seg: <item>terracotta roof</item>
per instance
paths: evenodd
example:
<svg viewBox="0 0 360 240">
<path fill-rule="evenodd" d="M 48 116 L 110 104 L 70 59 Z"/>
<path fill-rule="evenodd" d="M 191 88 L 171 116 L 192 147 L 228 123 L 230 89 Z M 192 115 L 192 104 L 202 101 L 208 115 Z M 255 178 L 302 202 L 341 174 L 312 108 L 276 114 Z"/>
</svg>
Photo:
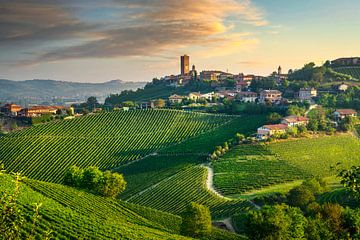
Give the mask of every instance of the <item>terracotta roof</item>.
<svg viewBox="0 0 360 240">
<path fill-rule="evenodd" d="M 304 122 L 309 121 L 309 118 L 300 116 L 290 115 L 292 116 L 288 116 L 282 119 L 284 120 L 291 123 L 298 122 Z"/>
<path fill-rule="evenodd" d="M 357 114 L 357 112 L 355 110 L 351 109 L 338 109 L 335 111 L 342 115 L 348 115 Z"/>
<path fill-rule="evenodd" d="M 272 125 L 264 125 L 263 128 L 266 128 L 270 130 L 286 130 L 288 127 L 288 125 L 284 124 L 274 124 Z"/>
</svg>

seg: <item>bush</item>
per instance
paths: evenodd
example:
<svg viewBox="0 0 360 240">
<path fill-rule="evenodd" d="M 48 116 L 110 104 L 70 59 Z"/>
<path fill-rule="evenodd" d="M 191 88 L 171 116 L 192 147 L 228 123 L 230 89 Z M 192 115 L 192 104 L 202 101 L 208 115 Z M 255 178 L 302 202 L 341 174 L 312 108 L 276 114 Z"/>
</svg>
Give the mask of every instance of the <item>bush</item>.
<svg viewBox="0 0 360 240">
<path fill-rule="evenodd" d="M 69 186 L 85 189 L 97 194 L 108 197 L 116 197 L 125 190 L 127 184 L 122 174 L 116 173 L 112 173 L 109 171 L 102 172 L 96 167 L 88 167 L 83 170 L 76 166 L 72 166 L 66 173 L 64 179 L 64 183 Z"/>
<path fill-rule="evenodd" d="M 181 233 L 184 235 L 196 238 L 199 238 L 208 236 L 211 232 L 212 227 L 211 223 L 211 219 L 210 210 L 205 206 L 194 203 L 191 203 L 187 208 L 183 215 L 183 219 L 181 227 Z"/>
</svg>

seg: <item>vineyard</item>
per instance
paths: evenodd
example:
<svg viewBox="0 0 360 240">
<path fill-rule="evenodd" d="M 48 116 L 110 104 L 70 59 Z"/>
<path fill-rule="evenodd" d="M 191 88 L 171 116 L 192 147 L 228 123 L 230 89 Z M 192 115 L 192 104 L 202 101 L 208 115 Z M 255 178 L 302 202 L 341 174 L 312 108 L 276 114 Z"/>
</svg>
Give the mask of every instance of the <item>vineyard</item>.
<svg viewBox="0 0 360 240">
<path fill-rule="evenodd" d="M 207 176 L 208 176 L 206 168 L 199 166 L 194 166 L 179 172 L 161 181 L 151 187 L 140 192 L 128 198 L 127 201 L 175 214 L 181 213 L 185 208 L 189 202 L 196 202 L 208 206 L 210 209 L 214 219 L 221 219 L 232 215 L 236 212 L 240 212 L 253 207 L 249 201 L 235 200 L 230 200 L 222 198 L 212 193 L 207 190 L 205 184 Z"/>
<path fill-rule="evenodd" d="M 81 167 L 92 165 L 98 166 L 102 169 L 111 169 L 123 164 L 143 157 L 147 155 L 180 143 L 189 138 L 206 133 L 214 129 L 227 128 L 227 125 L 237 122 L 241 123 L 242 119 L 237 117 L 186 112 L 170 110 L 144 110 L 125 112 L 110 112 L 87 116 L 77 119 L 38 125 L 25 130 L 8 134 L 0 138 L 0 157 L 9 171 L 20 172 L 24 175 L 35 179 L 56 182 L 61 182 L 65 171 L 71 166 L 77 165 Z"/>
<path fill-rule="evenodd" d="M 331 167 L 335 167 L 337 163 L 341 163 L 340 167 L 345 169 L 350 167 L 353 165 L 360 165 L 360 141 L 357 139 L 349 135 L 337 135 L 333 136 L 323 137 L 282 142 L 271 144 L 268 147 L 271 152 L 278 156 L 283 160 L 301 170 L 316 177 L 323 177 L 330 176 L 335 174 Z"/>
<path fill-rule="evenodd" d="M 113 199 L 106 198 L 97 196 L 65 186 L 28 179 L 21 186 L 21 190 L 18 201 L 18 205 L 22 211 L 27 223 L 22 230 L 25 233 L 30 231 L 33 212 L 32 207 L 34 203 L 42 203 L 40 210 L 41 219 L 38 221 L 36 232 L 36 239 L 40 239 L 47 231 L 51 230 L 51 239 L 155 239 L 189 239 L 179 235 L 181 220 L 179 216 L 174 215 L 146 207 Z M 0 175 L 0 195 L 5 191 L 12 191 L 14 184 L 12 176 L 6 175 Z M 213 229 L 212 235 L 208 239 L 242 239 L 240 236 L 217 229 Z"/>
<path fill-rule="evenodd" d="M 41 219 L 38 225 L 37 232 L 41 237 L 46 231 L 51 230 L 51 236 L 55 239 L 76 239 L 80 238 L 87 239 L 149 239 L 167 238 L 180 239 L 183 237 L 174 234 L 178 232 L 180 221 L 180 217 L 145 208 L 137 210 L 121 202 L 99 197 L 59 185 L 28 180 L 26 184 L 22 184 L 18 202 L 27 220 L 31 223 L 32 209 L 33 203 L 42 203 L 40 210 Z M 2 175 L 0 178 L 1 188 L 0 192 L 7 190 L 11 191 L 14 185 L 10 176 Z M 145 211 L 154 216 L 151 220 L 141 215 Z M 31 226 L 29 224 L 22 230 L 29 231 Z"/>
<path fill-rule="evenodd" d="M 263 146 L 259 145 L 240 145 L 218 160 L 212 163 L 215 172 L 214 183 L 217 189 L 223 194 L 227 196 L 235 195 L 268 186 L 299 179 L 307 175 L 306 173 L 299 170 L 286 162 L 280 160 Z"/>
<path fill-rule="evenodd" d="M 344 74 L 345 74 L 349 75 L 358 80 L 360 80 L 360 67 L 337 67 L 333 69 L 335 70 L 334 71 Z"/>
<path fill-rule="evenodd" d="M 226 195 L 235 195 L 273 185 L 290 181 L 312 177 L 326 177 L 336 174 L 331 168 L 340 162 L 340 168 L 347 168 L 351 166 L 360 164 L 360 142 L 355 138 L 349 135 L 338 135 L 336 136 L 328 136 L 309 139 L 301 139 L 277 142 L 266 145 L 242 145 L 235 148 L 220 159 L 213 163 L 215 175 L 214 182 L 216 189 Z"/>
</svg>

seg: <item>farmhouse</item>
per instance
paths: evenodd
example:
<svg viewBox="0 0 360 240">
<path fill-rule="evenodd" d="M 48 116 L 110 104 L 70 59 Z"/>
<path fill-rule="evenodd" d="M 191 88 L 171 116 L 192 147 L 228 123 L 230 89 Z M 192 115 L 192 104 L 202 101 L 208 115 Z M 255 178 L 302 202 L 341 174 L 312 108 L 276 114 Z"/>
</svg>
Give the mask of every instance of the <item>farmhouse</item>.
<svg viewBox="0 0 360 240">
<path fill-rule="evenodd" d="M 340 120 L 345 118 L 346 117 L 354 117 L 358 114 L 357 113 L 355 110 L 351 109 L 338 109 L 334 112 L 334 116 L 336 120 Z"/>
<path fill-rule="evenodd" d="M 268 102 L 273 103 L 277 101 L 280 101 L 282 97 L 281 98 L 282 94 L 280 91 L 276 90 L 264 90 L 260 92 L 260 96 L 259 101 L 262 103 Z"/>
<path fill-rule="evenodd" d="M 309 118 L 300 116 L 291 115 L 291 116 L 284 117 L 281 121 L 282 124 L 285 124 L 289 126 L 290 127 L 292 127 L 300 125 L 305 125 L 309 123 Z"/>
<path fill-rule="evenodd" d="M 182 102 L 185 97 L 183 96 L 179 96 L 181 95 L 173 94 L 175 95 L 171 95 L 168 99 L 171 104 L 180 103 Z"/>
<path fill-rule="evenodd" d="M 240 101 L 245 102 L 255 102 L 257 98 L 257 93 L 253 92 L 239 92 L 237 95 Z"/>
<path fill-rule="evenodd" d="M 288 130 L 288 125 L 286 124 L 274 124 L 272 125 L 265 125 L 257 129 L 257 132 L 258 136 L 271 136 L 275 134 L 281 134 L 286 133 L 287 128 Z"/>
</svg>

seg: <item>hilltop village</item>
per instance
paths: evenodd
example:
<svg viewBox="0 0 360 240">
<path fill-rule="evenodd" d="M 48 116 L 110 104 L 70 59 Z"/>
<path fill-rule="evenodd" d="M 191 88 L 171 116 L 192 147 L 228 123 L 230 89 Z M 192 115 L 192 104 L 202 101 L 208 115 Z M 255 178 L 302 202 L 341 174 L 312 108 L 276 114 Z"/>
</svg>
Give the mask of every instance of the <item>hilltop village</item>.
<svg viewBox="0 0 360 240">
<path fill-rule="evenodd" d="M 55 120 L 67 120 L 85 115 L 105 111 L 127 111 L 135 109 L 144 109 L 167 108 L 214 113 L 233 114 L 252 114 L 265 113 L 269 115 L 268 125 L 259 126 L 256 137 L 262 139 L 274 136 L 282 136 L 289 132 L 289 129 L 307 127 L 311 130 L 321 129 L 328 132 L 332 132 L 350 123 L 349 117 L 355 117 L 360 109 L 356 102 L 347 100 L 358 93 L 360 84 L 356 74 L 349 74 L 345 70 L 357 69 L 360 64 L 360 58 L 341 58 L 331 61 L 327 61 L 323 66 L 317 67 L 312 63 L 306 64 L 302 69 L 289 71 L 285 74 L 280 66 L 268 76 L 246 75 L 242 73 L 234 74 L 217 70 L 205 70 L 198 72 L 194 64 L 190 69 L 190 58 L 187 54 L 180 57 L 180 74 L 176 75 L 165 76 L 159 79 L 154 79 L 142 89 L 135 91 L 124 91 L 120 94 L 112 95 L 107 98 L 104 104 L 100 104 L 95 97 L 90 97 L 87 102 L 68 106 L 37 106 L 23 107 L 13 103 L 8 103 L 0 108 L 0 113 L 12 121 L 4 121 L 6 127 L 2 130 L 12 130 L 18 125 L 25 125 L 49 122 Z M 319 111 L 321 116 L 312 122 L 308 115 L 315 111 Z"/>
</svg>

